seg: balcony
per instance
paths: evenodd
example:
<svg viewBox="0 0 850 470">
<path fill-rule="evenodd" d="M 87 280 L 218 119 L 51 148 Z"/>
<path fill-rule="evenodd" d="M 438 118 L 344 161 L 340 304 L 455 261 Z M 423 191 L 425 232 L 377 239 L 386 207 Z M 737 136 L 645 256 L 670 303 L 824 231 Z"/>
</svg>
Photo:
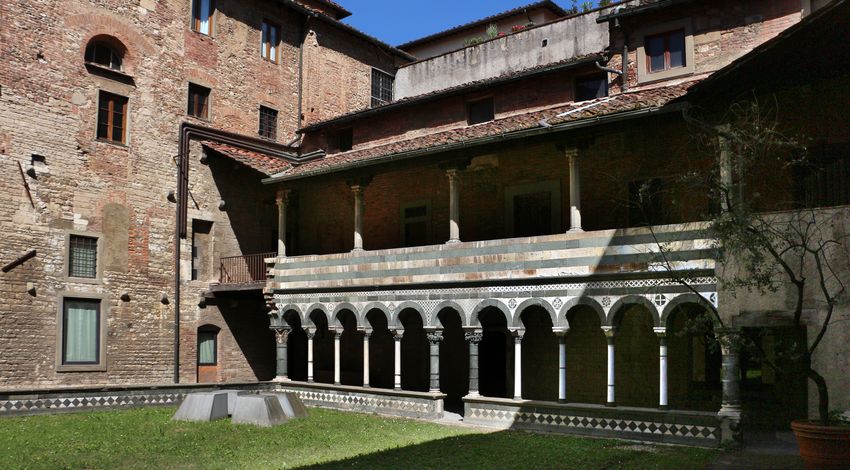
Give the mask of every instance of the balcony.
<svg viewBox="0 0 850 470">
<path fill-rule="evenodd" d="M 276 256 L 276 253 L 263 253 L 226 257 L 220 258 L 219 271 L 219 284 L 211 290 L 254 290 L 263 288 L 267 280 L 267 274 L 268 272 L 265 260 Z"/>
</svg>

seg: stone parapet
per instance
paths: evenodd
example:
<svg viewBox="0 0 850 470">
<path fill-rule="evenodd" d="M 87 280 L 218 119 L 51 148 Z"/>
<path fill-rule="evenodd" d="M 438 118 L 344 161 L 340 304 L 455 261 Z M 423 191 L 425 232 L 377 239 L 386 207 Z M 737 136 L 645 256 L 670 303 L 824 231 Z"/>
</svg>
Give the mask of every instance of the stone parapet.
<svg viewBox="0 0 850 470">
<path fill-rule="evenodd" d="M 441 419 L 443 415 L 443 406 L 445 394 L 440 393 L 418 392 L 336 385 L 321 383 L 310 383 L 290 382 L 280 384 L 280 391 L 294 393 L 308 406 L 367 413 L 422 419 Z"/>
</svg>

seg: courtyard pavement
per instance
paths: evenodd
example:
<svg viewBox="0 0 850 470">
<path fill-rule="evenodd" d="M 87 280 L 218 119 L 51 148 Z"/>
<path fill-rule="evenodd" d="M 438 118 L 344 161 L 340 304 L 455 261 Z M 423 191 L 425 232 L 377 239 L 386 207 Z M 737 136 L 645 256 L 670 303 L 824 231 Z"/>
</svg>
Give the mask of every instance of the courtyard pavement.
<svg viewBox="0 0 850 470">
<path fill-rule="evenodd" d="M 769 470 L 796 470 L 804 468 L 803 462 L 799 455 L 799 451 L 796 440 L 792 432 L 788 431 L 773 432 L 761 431 L 750 431 L 744 435 L 746 445 L 743 449 L 724 453 L 714 462 L 706 467 L 706 470 L 725 470 L 730 469 L 737 470 L 750 469 Z"/>
</svg>

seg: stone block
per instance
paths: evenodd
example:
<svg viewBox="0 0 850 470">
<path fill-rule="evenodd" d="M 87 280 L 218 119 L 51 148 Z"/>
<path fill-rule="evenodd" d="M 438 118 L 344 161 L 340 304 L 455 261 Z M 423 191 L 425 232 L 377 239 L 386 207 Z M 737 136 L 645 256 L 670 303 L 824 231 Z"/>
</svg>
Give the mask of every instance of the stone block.
<svg viewBox="0 0 850 470">
<path fill-rule="evenodd" d="M 237 397 L 240 394 L 247 394 L 252 393 L 245 390 L 229 389 L 224 390 L 220 390 L 216 393 L 227 393 L 227 414 L 232 416 L 234 411 Z"/>
<path fill-rule="evenodd" d="M 304 418 L 308 416 L 308 412 L 305 406 L 296 393 L 288 392 L 276 392 L 274 394 L 277 398 L 286 417 L 291 418 Z"/>
<path fill-rule="evenodd" d="M 236 400 L 236 405 L 232 417 L 233 424 L 249 424 L 262 427 L 272 427 L 286 422 L 289 418 L 285 415 L 283 410 L 277 397 L 271 394 L 264 394 L 260 395 L 237 395 Z"/>
<path fill-rule="evenodd" d="M 216 392 L 200 392 L 188 394 L 173 417 L 172 420 L 193 421 L 211 421 L 227 417 L 227 406 L 228 397 L 226 393 Z"/>
</svg>

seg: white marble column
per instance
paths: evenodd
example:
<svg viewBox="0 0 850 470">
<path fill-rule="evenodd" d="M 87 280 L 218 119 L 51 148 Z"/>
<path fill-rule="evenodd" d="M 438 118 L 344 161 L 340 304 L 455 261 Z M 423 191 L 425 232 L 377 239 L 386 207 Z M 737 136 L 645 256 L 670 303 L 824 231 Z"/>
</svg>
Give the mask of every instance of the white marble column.
<svg viewBox="0 0 850 470">
<path fill-rule="evenodd" d="M 277 257 L 286 257 L 286 236 L 287 226 L 286 215 L 288 206 L 290 190 L 278 190 L 276 198 L 276 202 L 278 210 L 278 229 L 277 252 Z"/>
<path fill-rule="evenodd" d="M 315 329 L 308 329 L 306 333 L 308 339 L 307 356 L 307 379 L 308 383 L 313 383 L 314 381 L 313 367 L 314 343 L 313 341 L 316 333 Z"/>
<path fill-rule="evenodd" d="M 353 252 L 358 252 L 363 251 L 363 235 L 362 237 L 363 229 L 363 215 L 364 211 L 363 192 L 364 187 L 360 185 L 351 186 L 354 196 L 354 243 Z"/>
<path fill-rule="evenodd" d="M 616 406 L 615 381 L 615 329 L 611 327 L 602 327 L 607 343 L 607 387 L 606 406 Z"/>
<path fill-rule="evenodd" d="M 525 332 L 524 330 L 517 330 L 513 332 L 514 336 L 514 399 L 518 400 L 522 399 L 522 352 L 521 354 L 522 339 Z"/>
<path fill-rule="evenodd" d="M 668 408 L 668 350 L 667 343 L 666 328 L 662 327 L 656 327 L 654 330 L 659 340 L 659 408 L 664 409 Z"/>
<path fill-rule="evenodd" d="M 340 345 L 342 330 L 338 329 L 333 330 L 334 338 L 334 385 L 341 385 L 340 377 L 341 373 L 340 356 Z"/>
<path fill-rule="evenodd" d="M 559 372 L 558 377 L 558 401 L 564 403 L 567 401 L 566 396 L 567 385 L 566 368 L 566 336 L 568 332 L 568 329 L 560 329 L 555 331 L 558 341 Z"/>
<path fill-rule="evenodd" d="M 363 348 L 363 387 L 370 387 L 370 381 L 369 370 L 370 366 L 369 355 L 369 343 L 372 330 L 367 328 L 364 333 Z"/>
<path fill-rule="evenodd" d="M 459 169 L 450 169 L 446 171 L 449 180 L 450 204 L 450 231 L 448 243 L 460 243 L 459 210 Z"/>
<path fill-rule="evenodd" d="M 401 390 L 401 341 L 403 337 L 404 331 L 403 329 L 399 329 L 394 332 L 394 390 Z"/>
<path fill-rule="evenodd" d="M 578 149 L 568 149 L 564 152 L 568 160 L 569 167 L 570 215 L 570 227 L 569 232 L 579 232 L 583 231 L 582 227 L 581 216 L 580 187 L 580 170 L 578 158 Z"/>
</svg>

